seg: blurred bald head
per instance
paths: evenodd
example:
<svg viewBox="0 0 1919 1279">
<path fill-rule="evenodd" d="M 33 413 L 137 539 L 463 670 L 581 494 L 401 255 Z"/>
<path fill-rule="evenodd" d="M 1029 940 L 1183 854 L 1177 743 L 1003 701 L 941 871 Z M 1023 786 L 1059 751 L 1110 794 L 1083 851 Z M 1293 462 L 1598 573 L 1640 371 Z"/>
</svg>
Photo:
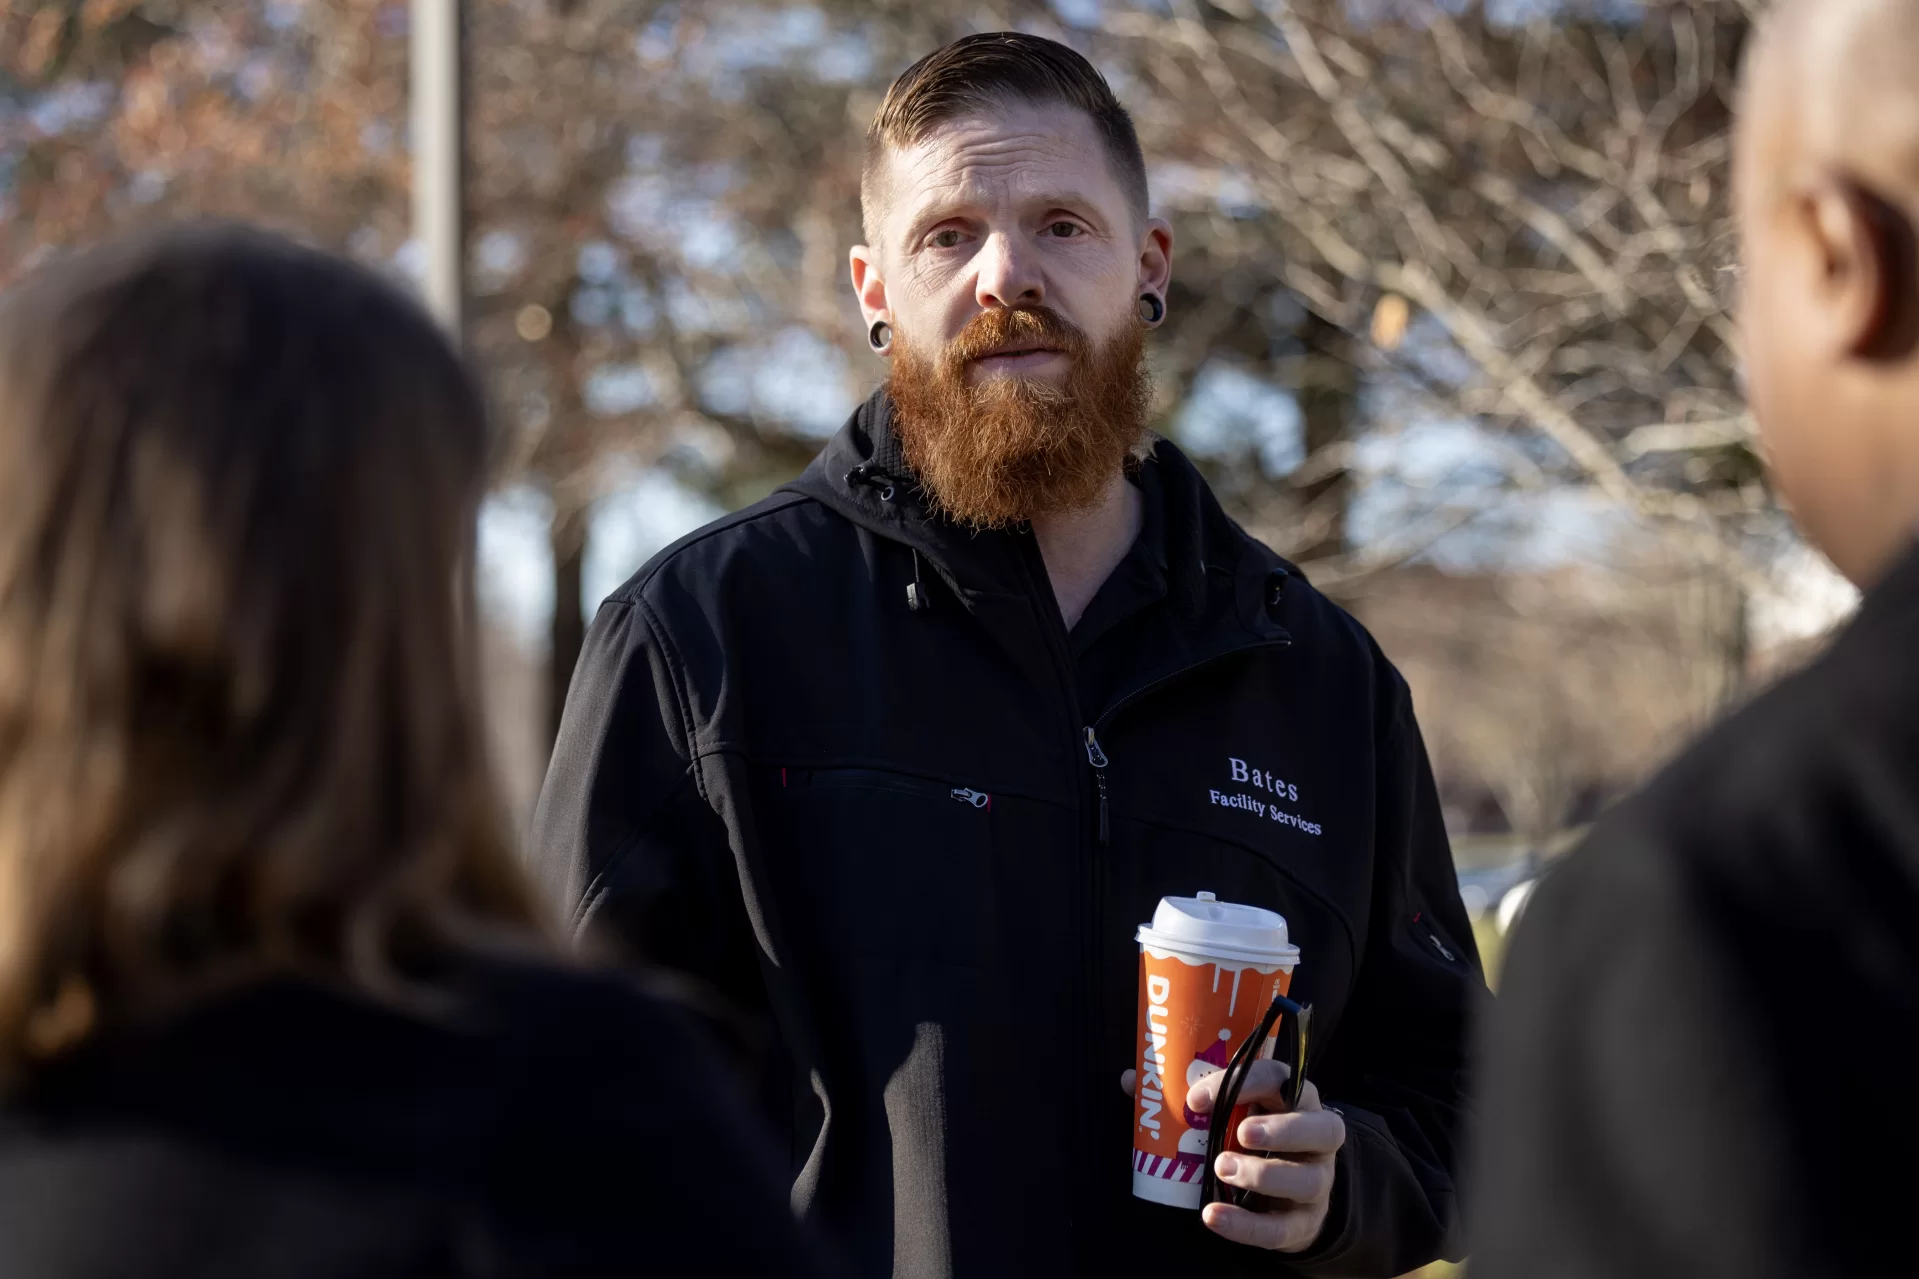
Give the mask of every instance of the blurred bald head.
<svg viewBox="0 0 1919 1279">
<path fill-rule="evenodd" d="M 1910 546 L 1919 527 L 1919 260 L 1913 228 L 1919 224 L 1919 0 L 1783 0 L 1755 41 L 1745 73 L 1735 157 L 1738 216 L 1746 270 L 1741 312 L 1748 386 L 1775 481 L 1807 533 L 1849 577 L 1863 585 L 1872 583 Z"/>
<path fill-rule="evenodd" d="M 1784 0 L 1760 31 L 1748 69 L 1744 106 L 1759 135 L 1747 134 L 1785 168 L 1820 162 L 1845 168 L 1889 191 L 1919 194 L 1919 30 L 1919 0 Z"/>
</svg>

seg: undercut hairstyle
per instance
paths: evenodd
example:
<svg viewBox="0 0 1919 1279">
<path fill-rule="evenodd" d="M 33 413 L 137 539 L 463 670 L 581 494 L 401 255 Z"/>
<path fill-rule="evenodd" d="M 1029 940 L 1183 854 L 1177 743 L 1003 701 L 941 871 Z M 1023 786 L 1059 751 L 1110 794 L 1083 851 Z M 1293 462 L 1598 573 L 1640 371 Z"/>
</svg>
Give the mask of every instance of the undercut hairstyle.
<svg viewBox="0 0 1919 1279">
<path fill-rule="evenodd" d="M 1073 49 L 1047 38 L 1015 32 L 992 32 L 963 37 L 918 60 L 894 81 L 867 131 L 861 182 L 862 215 L 868 243 L 878 243 L 880 210 L 885 201 L 884 172 L 887 153 L 917 145 L 943 123 L 1020 103 L 1069 106 L 1091 118 L 1137 221 L 1143 223 L 1148 215 L 1149 196 L 1145 164 L 1132 119 L 1099 71 Z"/>
<path fill-rule="evenodd" d="M 266 234 L 216 226 L 119 243 L 45 267 L 0 302 L 0 1079 L 75 1045 L 101 1026 L 168 1013 L 189 999 L 267 976 L 302 975 L 388 1002 L 440 1004 L 457 972 L 479 954 L 546 953 L 548 926 L 505 837 L 475 699 L 471 546 L 491 449 L 481 393 L 454 349 L 418 305 L 363 269 Z"/>
</svg>

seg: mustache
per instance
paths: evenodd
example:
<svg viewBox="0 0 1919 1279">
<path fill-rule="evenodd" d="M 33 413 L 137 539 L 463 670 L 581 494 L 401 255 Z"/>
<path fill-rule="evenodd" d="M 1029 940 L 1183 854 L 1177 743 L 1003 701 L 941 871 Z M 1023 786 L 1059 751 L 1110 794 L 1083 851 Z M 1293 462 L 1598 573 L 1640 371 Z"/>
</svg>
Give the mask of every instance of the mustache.
<svg viewBox="0 0 1919 1279">
<path fill-rule="evenodd" d="M 1006 528 L 1039 514 L 1088 508 L 1093 505 L 1144 435 L 1152 388 L 1142 362 L 1144 325 L 1125 326 L 1112 340 L 1095 342 L 1049 307 L 1028 306 L 980 313 L 941 349 L 920 353 L 906 334 L 895 346 L 889 391 L 895 411 L 893 426 L 930 507 L 965 528 Z M 1062 382 L 1014 377 L 970 383 L 967 361 L 1002 350 L 1043 347 L 1066 353 L 1069 370 Z"/>
<path fill-rule="evenodd" d="M 1035 305 L 1017 308 L 996 308 L 983 311 L 972 319 L 947 346 L 944 357 L 949 368 L 957 369 L 973 361 L 990 356 L 1010 346 L 1019 345 L 1058 350 L 1077 360 L 1089 353 L 1091 344 L 1085 333 L 1050 307 Z"/>
</svg>

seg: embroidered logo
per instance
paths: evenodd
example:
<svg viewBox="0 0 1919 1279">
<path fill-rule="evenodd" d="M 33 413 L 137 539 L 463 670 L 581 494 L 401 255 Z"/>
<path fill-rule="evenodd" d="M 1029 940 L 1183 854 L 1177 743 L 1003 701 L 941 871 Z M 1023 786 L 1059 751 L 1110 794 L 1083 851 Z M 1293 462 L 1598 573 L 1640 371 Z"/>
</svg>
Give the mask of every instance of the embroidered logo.
<svg viewBox="0 0 1919 1279">
<path fill-rule="evenodd" d="M 1269 771 L 1249 765 L 1245 759 L 1228 757 L 1228 781 L 1261 793 L 1256 795 L 1247 790 L 1227 791 L 1212 788 L 1209 793 L 1211 805 L 1242 810 L 1252 815 L 1292 827 L 1308 835 L 1319 836 L 1324 832 L 1322 826 L 1281 808 L 1279 802 L 1297 803 L 1299 799 L 1298 787 Z"/>
</svg>

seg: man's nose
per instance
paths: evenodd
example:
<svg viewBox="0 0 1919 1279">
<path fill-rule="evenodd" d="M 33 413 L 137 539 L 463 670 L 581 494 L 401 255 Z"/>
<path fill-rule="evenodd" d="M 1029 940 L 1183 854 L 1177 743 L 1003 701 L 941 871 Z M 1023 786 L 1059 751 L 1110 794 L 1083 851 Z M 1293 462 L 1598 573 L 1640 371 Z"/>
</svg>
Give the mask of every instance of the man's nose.
<svg viewBox="0 0 1919 1279">
<path fill-rule="evenodd" d="M 1044 285 L 1036 256 L 1016 238 L 997 233 L 990 236 L 982 249 L 976 287 L 976 302 L 983 309 L 993 307 L 1014 308 L 1039 305 L 1044 301 Z"/>
</svg>

